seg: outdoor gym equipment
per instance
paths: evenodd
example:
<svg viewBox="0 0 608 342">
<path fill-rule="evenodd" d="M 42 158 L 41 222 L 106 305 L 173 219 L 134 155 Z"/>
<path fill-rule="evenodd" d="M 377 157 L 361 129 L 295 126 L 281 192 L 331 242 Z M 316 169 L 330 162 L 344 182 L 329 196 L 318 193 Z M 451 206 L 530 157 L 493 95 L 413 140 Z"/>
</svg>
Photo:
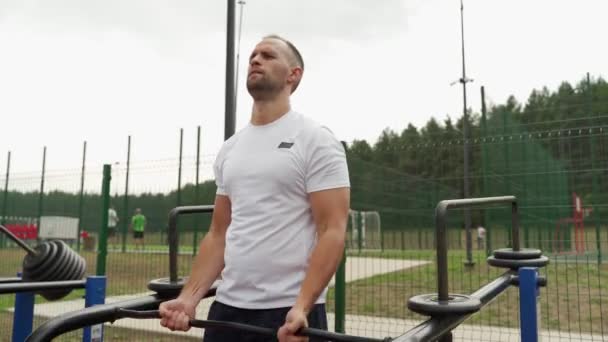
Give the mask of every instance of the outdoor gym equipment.
<svg viewBox="0 0 608 342">
<path fill-rule="evenodd" d="M 169 278 L 165 278 L 155 279 L 149 282 L 148 287 L 151 291 L 155 291 L 162 297 L 174 297 L 178 295 L 188 278 L 184 277 L 178 277 L 177 272 L 177 258 L 179 250 L 178 234 L 177 227 L 178 217 L 185 214 L 206 213 L 213 213 L 214 205 L 200 205 L 198 206 L 184 206 L 173 208 L 169 213 L 168 231 L 169 253 Z"/>
<path fill-rule="evenodd" d="M 76 280 L 80 280 L 84 277 L 86 270 L 86 261 L 68 246 L 65 242 L 58 240 L 46 241 L 32 248 L 14 235 L 5 227 L 0 224 L 0 231 L 5 234 L 18 245 L 27 252 L 22 264 L 22 274 L 21 281 L 26 282 L 52 282 Z M 71 292 L 71 289 L 65 289 L 58 285 L 57 289 L 49 289 L 39 292 L 46 300 L 57 300 L 62 298 Z"/>
<path fill-rule="evenodd" d="M 376 339 L 324 332 L 323 338 L 332 341 L 389 341 L 398 342 L 431 341 L 452 341 L 452 331 L 472 314 L 493 300 L 511 286 L 519 286 L 520 302 L 521 338 L 523 342 L 538 342 L 538 333 L 536 305 L 540 286 L 546 285 L 546 280 L 538 276 L 537 268 L 523 267 L 532 264 L 542 268 L 549 261 L 537 251 L 520 248 L 518 218 L 516 198 L 512 196 L 495 197 L 441 201 L 437 206 L 436 216 L 438 294 L 415 296 L 408 301 L 408 307 L 414 311 L 431 317 L 397 338 Z M 488 260 L 502 260 L 497 266 L 508 268 L 507 272 L 470 295 L 452 294 L 448 293 L 448 274 L 446 216 L 449 208 L 458 208 L 509 203 L 512 208 L 512 225 L 513 248 L 499 250 Z M 154 295 L 76 311 L 54 318 L 41 325 L 26 341 L 33 342 L 46 342 L 63 333 L 89 325 L 111 322 L 121 318 L 131 317 L 142 318 L 158 318 L 157 309 L 161 302 L 175 298 L 179 292 L 178 282 L 170 279 L 176 279 L 176 264 L 177 248 L 173 245 L 170 265 L 172 277 L 160 286 L 161 292 Z M 192 320 L 191 325 L 196 327 L 237 329 L 266 334 L 276 334 L 275 330 L 226 322 Z M 175 225 L 169 232 L 174 235 L 170 242 L 177 244 Z M 186 212 L 200 212 L 204 207 L 189 207 Z M 309 336 L 316 336 L 317 331 L 303 330 Z M 218 283 L 205 296 L 212 296 Z M 176 218 L 179 211 L 171 211 Z M 172 285 L 171 291 L 163 291 L 169 288 L 168 284 Z M 206 207 L 207 212 L 213 207 Z"/>
</svg>

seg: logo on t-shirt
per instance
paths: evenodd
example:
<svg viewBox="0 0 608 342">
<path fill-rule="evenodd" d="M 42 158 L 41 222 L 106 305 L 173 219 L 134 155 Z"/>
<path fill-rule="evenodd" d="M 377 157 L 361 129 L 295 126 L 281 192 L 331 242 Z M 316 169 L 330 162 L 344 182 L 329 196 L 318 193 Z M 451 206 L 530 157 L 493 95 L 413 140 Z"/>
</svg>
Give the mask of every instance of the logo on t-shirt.
<svg viewBox="0 0 608 342">
<path fill-rule="evenodd" d="M 291 143 L 285 142 L 281 142 L 278 147 L 279 148 L 287 148 L 287 149 L 291 148 L 294 144 L 293 142 Z"/>
</svg>

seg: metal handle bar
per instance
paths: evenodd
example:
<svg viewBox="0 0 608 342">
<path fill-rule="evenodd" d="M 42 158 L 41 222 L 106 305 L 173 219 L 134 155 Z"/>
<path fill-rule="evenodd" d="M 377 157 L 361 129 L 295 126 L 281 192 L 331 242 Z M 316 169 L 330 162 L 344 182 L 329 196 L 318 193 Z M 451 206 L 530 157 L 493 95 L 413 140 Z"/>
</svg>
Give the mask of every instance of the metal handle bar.
<svg viewBox="0 0 608 342">
<path fill-rule="evenodd" d="M 191 327 L 202 328 L 227 329 L 239 330 L 250 333 L 271 336 L 277 336 L 277 330 L 275 329 L 256 326 L 232 322 L 209 320 L 199 320 L 193 319 L 188 322 Z M 378 339 L 348 335 L 330 332 L 323 330 L 311 328 L 301 328 L 297 334 L 303 336 L 319 338 L 331 341 L 360 342 L 391 342 L 392 338 Z M 158 310 L 139 311 L 116 308 L 116 318 L 158 319 L 162 318 Z"/>
<path fill-rule="evenodd" d="M 447 230 L 446 226 L 448 209 L 453 208 L 469 208 L 483 205 L 511 203 L 512 209 L 512 247 L 514 251 L 519 251 L 520 247 L 519 240 L 519 226 L 518 219 L 517 200 L 515 196 L 502 196 L 498 197 L 492 197 L 463 199 L 443 200 L 438 203 L 435 211 L 436 233 L 437 276 L 438 298 L 439 301 L 449 301 L 448 278 L 448 260 L 447 256 L 448 246 Z"/>
<path fill-rule="evenodd" d="M 70 289 L 85 288 L 86 282 L 85 280 L 69 280 L 65 281 L 59 281 L 37 282 L 22 282 L 4 283 L 0 284 L 0 294 L 5 294 L 23 292 L 33 292 L 55 290 L 63 290 Z"/>
<path fill-rule="evenodd" d="M 178 241 L 177 220 L 178 216 L 183 214 L 204 213 L 213 213 L 214 205 L 200 205 L 196 206 L 184 206 L 173 208 L 169 214 L 168 232 L 169 248 L 169 263 L 170 283 L 177 283 L 178 279 L 177 271 L 177 258 L 179 246 Z"/>
</svg>

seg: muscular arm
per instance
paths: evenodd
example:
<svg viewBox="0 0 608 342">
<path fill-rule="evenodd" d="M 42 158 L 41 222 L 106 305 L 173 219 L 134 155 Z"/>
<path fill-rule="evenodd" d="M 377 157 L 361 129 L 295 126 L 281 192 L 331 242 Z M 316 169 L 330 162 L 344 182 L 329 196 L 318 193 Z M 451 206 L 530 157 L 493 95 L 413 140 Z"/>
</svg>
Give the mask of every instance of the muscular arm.
<svg viewBox="0 0 608 342">
<path fill-rule="evenodd" d="M 193 266 L 190 276 L 179 297 L 198 303 L 218 277 L 224 266 L 224 252 L 226 232 L 231 220 L 231 204 L 228 196 L 217 195 L 215 201 L 214 209 L 211 223 L 209 231 L 200 244 L 200 251 L 196 257 Z"/>
<path fill-rule="evenodd" d="M 317 230 L 317 243 L 312 253 L 307 272 L 294 308 L 299 309 L 308 314 L 316 301 L 333 276 L 342 258 L 344 249 L 348 212 L 350 205 L 350 188 L 338 188 L 314 192 L 309 195 L 313 216 Z"/>
</svg>

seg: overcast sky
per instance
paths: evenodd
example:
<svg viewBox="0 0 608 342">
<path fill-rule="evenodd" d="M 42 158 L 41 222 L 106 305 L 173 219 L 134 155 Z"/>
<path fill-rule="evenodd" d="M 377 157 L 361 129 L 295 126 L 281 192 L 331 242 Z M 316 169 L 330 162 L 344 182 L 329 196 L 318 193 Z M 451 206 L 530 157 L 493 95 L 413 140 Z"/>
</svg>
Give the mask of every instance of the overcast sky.
<svg viewBox="0 0 608 342">
<path fill-rule="evenodd" d="M 79 169 L 83 140 L 88 140 L 88 162 L 95 165 L 126 160 L 127 135 L 133 135 L 133 162 L 177 157 L 180 127 L 185 129 L 185 155 L 195 155 L 196 126 L 202 126 L 205 163 L 210 165 L 223 140 L 226 0 L 0 0 L 0 170 L 4 173 L 7 151 L 11 150 L 13 171 L 39 170 L 43 145 L 49 146 L 47 169 Z M 449 85 L 461 75 L 459 0 L 248 0 L 244 6 L 238 98 L 237 130 L 249 120 L 251 101 L 243 85 L 247 56 L 262 36 L 274 32 L 292 40 L 302 52 L 306 65 L 303 81 L 292 99 L 293 108 L 330 127 L 340 140 L 366 139 L 372 143 L 386 126 L 400 132 L 410 122 L 421 128 L 432 115 L 440 120 L 459 117 L 462 111 L 462 87 Z M 480 111 L 479 86 L 485 85 L 489 102 L 501 103 L 512 93 L 523 103 L 532 89 L 546 85 L 553 89 L 563 80 L 577 82 L 588 72 L 606 77 L 608 56 L 606 40 L 608 0 L 510 0 L 465 0 L 465 29 L 468 76 L 475 81 L 468 86 L 470 108 Z"/>
</svg>

